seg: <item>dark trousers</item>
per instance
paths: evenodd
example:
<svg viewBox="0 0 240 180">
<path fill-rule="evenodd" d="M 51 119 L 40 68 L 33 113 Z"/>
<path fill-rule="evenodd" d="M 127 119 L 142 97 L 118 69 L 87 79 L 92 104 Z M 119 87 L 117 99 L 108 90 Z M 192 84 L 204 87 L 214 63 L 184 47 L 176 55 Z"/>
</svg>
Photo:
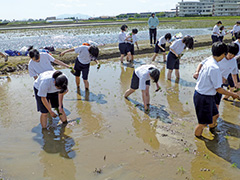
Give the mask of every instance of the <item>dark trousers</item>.
<svg viewBox="0 0 240 180">
<path fill-rule="evenodd" d="M 150 40 L 150 44 L 152 44 L 152 38 L 154 38 L 154 45 L 156 43 L 157 29 L 156 28 L 154 29 L 149 29 Z"/>
</svg>

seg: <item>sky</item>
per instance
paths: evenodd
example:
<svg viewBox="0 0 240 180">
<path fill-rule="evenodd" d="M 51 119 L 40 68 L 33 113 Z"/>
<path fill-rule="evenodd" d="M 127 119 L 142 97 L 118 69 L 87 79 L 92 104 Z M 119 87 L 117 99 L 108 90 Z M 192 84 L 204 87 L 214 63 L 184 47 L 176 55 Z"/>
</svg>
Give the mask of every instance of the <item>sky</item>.
<svg viewBox="0 0 240 180">
<path fill-rule="evenodd" d="M 38 0 L 40 1 L 32 0 L 1 0 L 0 19 L 5 20 L 3 19 L 11 20 L 15 19 L 16 20 L 28 19 L 30 18 L 37 19 L 41 18 L 44 19 L 50 16 L 57 16 L 63 14 L 76 14 L 78 13 L 88 15 L 92 17 L 104 16 L 105 15 L 114 16 L 123 13 L 129 13 L 152 12 L 168 10 L 175 8 L 177 3 L 182 0 Z"/>
</svg>

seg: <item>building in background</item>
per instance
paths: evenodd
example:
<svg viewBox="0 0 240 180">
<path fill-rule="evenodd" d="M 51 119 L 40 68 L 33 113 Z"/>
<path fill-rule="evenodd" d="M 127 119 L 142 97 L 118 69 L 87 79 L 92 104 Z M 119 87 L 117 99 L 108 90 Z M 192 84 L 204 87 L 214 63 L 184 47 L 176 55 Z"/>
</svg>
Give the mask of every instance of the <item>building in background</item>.
<svg viewBox="0 0 240 180">
<path fill-rule="evenodd" d="M 181 17 L 188 16 L 197 16 L 201 15 L 206 16 L 211 16 L 213 11 L 213 1 L 215 0 L 209 0 L 191 1 L 183 1 L 183 0 L 177 4 L 177 12 L 178 16 L 183 16 Z"/>
<path fill-rule="evenodd" d="M 240 0 L 214 0 L 213 11 L 213 16 L 240 16 Z"/>
</svg>

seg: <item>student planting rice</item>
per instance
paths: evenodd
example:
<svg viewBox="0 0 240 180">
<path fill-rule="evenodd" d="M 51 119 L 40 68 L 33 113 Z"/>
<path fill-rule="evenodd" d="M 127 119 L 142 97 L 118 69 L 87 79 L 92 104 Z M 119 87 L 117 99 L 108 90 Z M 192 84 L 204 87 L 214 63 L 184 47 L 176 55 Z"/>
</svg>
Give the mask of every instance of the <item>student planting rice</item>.
<svg viewBox="0 0 240 180">
<path fill-rule="evenodd" d="M 135 60 L 134 59 L 134 44 L 136 44 L 138 50 L 139 48 L 137 41 L 137 38 L 136 33 L 137 35 L 138 31 L 137 29 L 132 29 L 132 32 L 127 34 L 126 37 L 127 35 L 126 39 L 128 48 L 131 54 L 131 61 Z M 127 56 L 127 60 L 130 60 L 128 59 L 129 57 Z"/>
<path fill-rule="evenodd" d="M 167 66 L 168 72 L 167 76 L 168 80 L 171 80 L 171 75 L 174 68 L 175 70 L 175 75 L 178 80 L 180 78 L 179 69 L 180 59 L 183 54 L 181 54 L 186 47 L 190 49 L 193 49 L 194 42 L 192 37 L 190 36 L 186 36 L 182 39 L 179 39 L 173 42 L 173 43 L 170 47 L 170 52 L 168 53 L 167 60 Z"/>
<path fill-rule="evenodd" d="M 212 39 L 212 43 L 214 43 L 218 41 L 219 41 L 219 37 L 220 33 L 219 27 L 223 24 L 222 23 L 221 21 L 218 21 L 214 27 L 213 29 L 213 33 L 211 37 Z"/>
<path fill-rule="evenodd" d="M 125 92 L 124 97 L 126 98 L 134 92 L 139 88 L 142 92 L 142 97 L 145 111 L 149 111 L 150 101 L 149 89 L 150 83 L 151 78 L 155 84 L 156 82 L 157 90 L 155 91 L 158 91 L 160 87 L 159 88 L 158 82 L 160 74 L 160 71 L 153 65 L 142 65 L 134 70 L 132 77 L 130 89 L 129 89 Z"/>
<path fill-rule="evenodd" d="M 168 34 L 165 34 L 165 36 L 161 36 L 155 45 L 154 54 L 152 58 L 152 61 L 155 61 L 155 59 L 157 56 L 160 50 L 160 54 L 162 51 L 163 57 L 163 61 L 166 62 L 166 48 L 165 50 L 166 46 L 166 42 L 170 42 L 171 38 L 172 37 L 170 33 L 166 33 Z"/>
<path fill-rule="evenodd" d="M 78 54 L 79 54 L 75 61 L 75 65 L 74 68 L 75 72 L 74 72 L 76 84 L 77 88 L 80 88 L 80 76 L 82 72 L 82 77 L 84 84 L 86 92 L 87 90 L 88 92 L 89 88 L 88 76 L 90 68 L 90 63 L 91 61 L 95 61 L 98 66 L 99 69 L 100 67 L 100 65 L 98 61 L 97 60 L 98 54 L 99 56 L 99 51 L 98 47 L 94 46 L 82 45 L 81 46 L 67 50 L 61 53 L 60 56 L 65 56 L 63 55 L 69 52 L 73 52 L 73 51 Z"/>
<path fill-rule="evenodd" d="M 68 80 L 66 76 L 60 71 L 47 71 L 45 72 L 40 74 L 34 83 L 34 88 L 35 96 L 37 104 L 37 110 L 41 112 L 40 121 L 42 128 L 46 128 L 47 126 L 47 120 L 48 114 L 49 112 L 52 117 L 57 117 L 57 113 L 56 115 L 52 110 L 52 108 L 58 108 L 60 121 L 61 120 L 63 123 L 67 123 L 67 118 L 63 108 L 63 98 L 67 91 Z"/>
<path fill-rule="evenodd" d="M 37 78 L 40 73 L 46 72 L 44 71 L 54 70 L 54 68 L 51 63 L 53 63 L 52 62 L 65 67 L 69 68 L 69 65 L 66 64 L 61 61 L 56 59 L 49 54 L 44 52 L 40 53 L 39 52 L 37 49 L 32 49 L 32 47 L 30 47 L 29 52 L 29 57 L 31 58 L 28 65 L 28 69 L 30 77 L 33 77 L 34 79 L 38 79 Z"/>
</svg>

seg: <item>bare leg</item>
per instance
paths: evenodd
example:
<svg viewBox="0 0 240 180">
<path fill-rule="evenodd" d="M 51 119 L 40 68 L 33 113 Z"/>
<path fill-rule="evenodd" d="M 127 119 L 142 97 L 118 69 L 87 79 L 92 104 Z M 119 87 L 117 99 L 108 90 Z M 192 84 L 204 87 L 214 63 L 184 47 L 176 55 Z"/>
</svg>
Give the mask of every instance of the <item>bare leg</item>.
<svg viewBox="0 0 240 180">
<path fill-rule="evenodd" d="M 128 52 L 127 54 L 129 62 L 130 61 L 132 61 L 131 56 L 131 52 Z"/>
<path fill-rule="evenodd" d="M 63 122 L 67 122 L 67 117 L 64 110 L 63 109 L 62 115 L 59 116 L 61 121 Z"/>
<path fill-rule="evenodd" d="M 214 116 L 213 116 L 212 120 L 213 118 L 213 123 L 211 124 L 209 124 L 209 128 L 213 128 L 217 126 L 217 120 L 219 116 L 219 114 L 218 114 Z"/>
<path fill-rule="evenodd" d="M 178 69 L 175 69 L 175 75 L 177 79 L 180 79 L 180 74 Z"/>
<path fill-rule="evenodd" d="M 121 54 L 120 60 L 122 64 L 123 62 L 124 54 Z"/>
<path fill-rule="evenodd" d="M 76 85 L 79 89 L 80 85 L 80 77 L 76 76 L 75 77 Z"/>
<path fill-rule="evenodd" d="M 82 80 L 84 81 L 85 89 L 89 89 L 89 84 L 88 80 Z"/>
<path fill-rule="evenodd" d="M 163 52 L 163 61 L 166 62 L 166 54 L 167 53 Z"/>
<path fill-rule="evenodd" d="M 146 100 L 148 106 L 150 104 L 150 100 L 149 89 L 149 85 L 147 85 L 146 88 Z"/>
<path fill-rule="evenodd" d="M 158 54 L 156 53 L 155 52 L 152 58 L 152 61 L 156 61 L 155 60 Z"/>
<path fill-rule="evenodd" d="M 170 80 L 171 80 L 171 75 L 173 70 L 168 69 L 167 79 Z"/>
<path fill-rule="evenodd" d="M 198 124 L 195 129 L 195 136 L 197 136 L 198 137 L 202 135 L 203 129 L 208 125 L 204 124 Z"/>
<path fill-rule="evenodd" d="M 129 89 L 125 92 L 124 97 L 126 98 L 134 92 L 135 92 L 135 90 L 130 88 L 131 89 Z"/>
<path fill-rule="evenodd" d="M 41 113 L 40 117 L 40 121 L 42 128 L 47 128 L 47 121 L 48 113 Z"/>
</svg>

